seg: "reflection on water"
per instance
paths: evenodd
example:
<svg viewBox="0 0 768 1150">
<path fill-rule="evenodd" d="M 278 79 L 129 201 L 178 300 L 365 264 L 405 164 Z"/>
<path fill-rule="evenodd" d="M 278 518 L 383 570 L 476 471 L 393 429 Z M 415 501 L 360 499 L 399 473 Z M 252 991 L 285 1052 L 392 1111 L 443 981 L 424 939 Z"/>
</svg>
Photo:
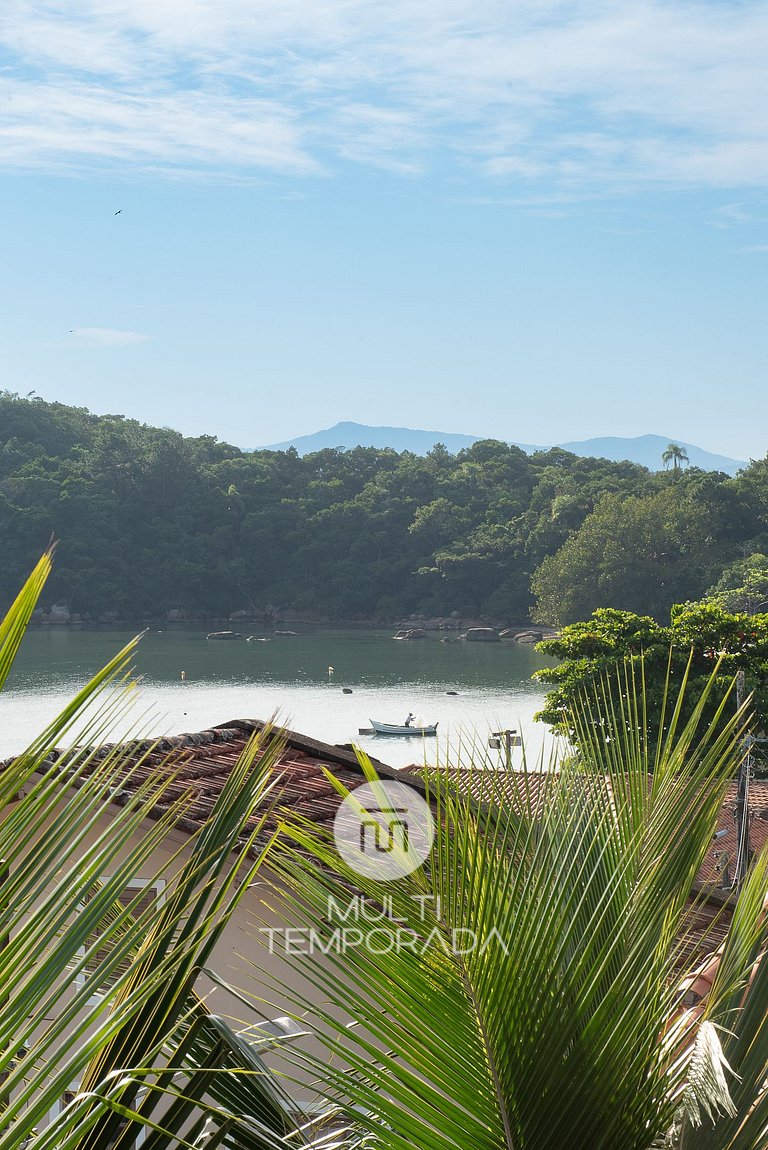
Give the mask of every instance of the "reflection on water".
<svg viewBox="0 0 768 1150">
<path fill-rule="evenodd" d="M 135 670 L 143 679 L 131 721 L 142 719 L 152 734 L 194 731 L 235 718 L 267 718 L 277 712 L 283 723 L 312 737 L 332 743 L 359 742 L 367 752 L 397 767 L 445 752 L 475 738 L 485 743 L 489 731 L 506 727 L 521 729 L 530 753 L 538 753 L 547 730 L 531 719 L 542 703 L 544 691 L 530 679 L 532 672 L 549 663 L 529 646 L 508 642 L 493 644 L 441 643 L 437 637 L 411 643 L 393 641 L 388 631 L 319 630 L 263 642 L 208 642 L 202 632 L 184 628 L 146 634 L 139 647 Z M 129 632 L 54 628 L 29 631 L 0 702 L 0 757 L 18 751 L 131 636 Z M 400 724 L 411 711 L 439 724 L 439 740 L 395 739 L 357 735 L 373 718 Z M 123 717 L 114 727 L 114 738 L 127 733 L 131 722 Z"/>
</svg>

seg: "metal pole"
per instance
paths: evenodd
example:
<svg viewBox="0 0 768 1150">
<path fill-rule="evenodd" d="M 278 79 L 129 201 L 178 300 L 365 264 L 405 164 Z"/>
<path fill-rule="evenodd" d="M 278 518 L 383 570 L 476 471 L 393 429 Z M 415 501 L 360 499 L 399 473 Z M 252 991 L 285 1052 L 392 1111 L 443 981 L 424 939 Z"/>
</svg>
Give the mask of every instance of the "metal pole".
<svg viewBox="0 0 768 1150">
<path fill-rule="evenodd" d="M 749 827 L 749 784 L 752 766 L 752 756 L 750 752 L 752 741 L 751 735 L 747 734 L 742 742 L 743 756 L 739 772 L 735 816 L 737 835 L 737 852 L 732 889 L 737 889 L 746 877 L 751 857 Z M 737 707 L 741 708 L 746 697 L 745 674 L 743 670 L 738 670 L 736 680 L 736 697 Z"/>
<path fill-rule="evenodd" d="M 0 1113 L 8 1108 L 10 1100 L 4 1088 L 11 1070 L 7 1070 L 0 1073 Z M 10 873 L 7 865 L 0 863 L 0 890 L 8 882 Z M 10 934 L 6 932 L 0 941 L 0 954 L 10 946 Z M 8 995 L 4 993 L 0 992 L 0 1004 L 5 1007 L 8 1002 Z M 2 909 L 6 909 L 4 905 Z"/>
<path fill-rule="evenodd" d="M 517 737 L 517 733 L 515 729 L 506 729 L 492 732 L 492 736 L 489 740 L 489 746 L 493 749 L 499 750 L 503 752 L 507 769 L 511 769 L 512 765 L 512 748 L 520 743 Z"/>
</svg>

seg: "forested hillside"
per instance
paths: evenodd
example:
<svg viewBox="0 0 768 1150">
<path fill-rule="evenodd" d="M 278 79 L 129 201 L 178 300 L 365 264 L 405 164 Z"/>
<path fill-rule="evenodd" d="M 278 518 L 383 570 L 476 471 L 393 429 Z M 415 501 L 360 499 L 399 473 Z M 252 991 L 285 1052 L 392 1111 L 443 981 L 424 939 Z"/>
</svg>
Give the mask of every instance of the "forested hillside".
<svg viewBox="0 0 768 1150">
<path fill-rule="evenodd" d="M 694 469 L 654 474 L 635 464 L 576 457 L 558 448 L 528 456 L 517 448 L 487 439 L 453 456 L 439 446 L 424 457 L 385 449 L 325 450 L 301 458 L 294 450 L 245 452 L 207 436 L 191 438 L 115 416 L 97 417 L 84 410 L 0 392 L 0 598 L 7 603 L 52 534 L 60 540 L 55 573 L 45 596 L 84 616 L 161 617 L 173 609 L 192 617 L 223 615 L 236 610 L 294 610 L 342 619 L 369 618 L 394 619 L 406 613 L 477 615 L 501 622 L 534 618 L 556 624 L 587 617 L 596 606 L 612 606 L 664 617 L 672 603 L 702 596 L 732 563 L 768 550 L 768 461 L 755 462 L 735 479 Z"/>
</svg>

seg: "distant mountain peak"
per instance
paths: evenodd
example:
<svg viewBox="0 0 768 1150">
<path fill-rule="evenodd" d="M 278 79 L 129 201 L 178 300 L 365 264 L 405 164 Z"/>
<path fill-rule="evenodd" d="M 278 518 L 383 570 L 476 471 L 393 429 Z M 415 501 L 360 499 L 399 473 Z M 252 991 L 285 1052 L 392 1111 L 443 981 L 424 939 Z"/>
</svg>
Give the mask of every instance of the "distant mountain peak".
<svg viewBox="0 0 768 1150">
<path fill-rule="evenodd" d="M 267 450 L 285 450 L 293 446 L 301 455 L 329 448 L 339 448 L 350 449 L 357 446 L 384 448 L 391 448 L 398 451 L 411 451 L 417 454 L 425 454 L 439 442 L 444 444 L 451 452 L 455 452 L 475 442 L 481 437 L 454 433 L 441 433 L 401 427 L 371 426 L 343 420 L 332 427 L 309 435 L 297 437 L 283 443 L 267 445 Z"/>
<path fill-rule="evenodd" d="M 351 449 L 357 446 L 392 449 L 399 452 L 409 451 L 422 456 L 441 442 L 452 454 L 482 439 L 492 438 L 501 439 L 500 435 L 479 436 L 399 427 L 372 426 L 349 421 L 342 421 L 327 429 L 268 446 L 265 450 L 286 450 L 293 447 L 302 455 L 329 448 Z M 605 458 L 615 461 L 628 460 L 654 470 L 662 470 L 662 453 L 671 441 L 685 448 L 691 465 L 707 470 L 722 471 L 732 475 L 745 466 L 746 462 L 710 452 L 678 438 L 649 434 L 630 437 L 596 437 L 581 441 L 563 442 L 554 445 L 579 456 Z M 530 454 L 536 451 L 548 450 L 549 446 L 525 444 L 506 440 Z"/>
</svg>

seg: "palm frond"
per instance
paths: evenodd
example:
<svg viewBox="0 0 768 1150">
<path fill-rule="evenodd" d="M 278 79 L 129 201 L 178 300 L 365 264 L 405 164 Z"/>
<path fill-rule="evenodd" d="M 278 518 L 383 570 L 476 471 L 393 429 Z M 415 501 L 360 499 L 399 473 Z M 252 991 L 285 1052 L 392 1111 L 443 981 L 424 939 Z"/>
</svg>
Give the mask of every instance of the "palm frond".
<svg viewBox="0 0 768 1150">
<path fill-rule="evenodd" d="M 191 1018 L 201 1036 L 216 1030 L 194 993 L 197 977 L 270 847 L 262 816 L 281 743 L 270 728 L 251 740 L 227 779 L 206 825 L 168 857 L 168 835 L 184 812 L 186 800 L 166 801 L 175 768 L 171 759 L 142 782 L 133 777 L 143 766 L 131 745 L 107 745 L 113 723 L 124 719 L 136 693 L 130 670 L 135 640 L 114 657 L 30 746 L 0 770 L 0 1068 L 0 1149 L 102 1150 L 107 1146 L 132 1146 L 139 1131 L 149 1131 L 155 1147 L 191 1145 L 258 1145 L 231 1133 L 240 1126 L 262 1131 L 259 1146 L 278 1145 L 291 1124 L 266 1104 L 268 1088 L 264 1081 L 250 1095 L 263 1101 L 248 1121 L 213 1101 L 208 1088 L 221 1065 L 233 1064 L 232 1046 L 218 1040 L 202 1060 L 192 1041 Z M 0 680 L 7 675 L 51 563 L 46 555 L 0 626 Z M 164 898 L 125 898 L 125 891 L 139 876 L 149 889 L 157 879 L 166 881 Z M 61 744 L 77 730 L 81 745 L 61 751 Z M 165 811 L 148 823 L 147 809 Z"/>
<path fill-rule="evenodd" d="M 499 773 L 499 802 L 479 805 L 457 786 L 455 770 L 437 771 L 429 780 L 428 792 L 436 815 L 436 844 L 424 869 L 396 883 L 375 882 L 341 863 L 329 833 L 303 821 L 289 820 L 273 865 L 292 894 L 287 919 L 324 944 L 328 953 L 282 956 L 292 972 L 273 991 L 293 1001 L 296 1018 L 310 1019 L 332 1060 L 306 1058 L 348 1116 L 356 1118 L 387 1148 L 550 1150 L 580 1146 L 618 1150 L 644 1150 L 673 1125 L 679 1093 L 696 1078 L 713 1107 L 728 1117 L 728 1087 L 743 1118 L 743 1100 L 705 1038 L 721 1032 L 705 1029 L 697 1047 L 695 1020 L 677 1030 L 684 1056 L 663 1037 L 680 1000 L 677 938 L 685 932 L 696 875 L 711 844 L 727 785 L 740 759 L 746 713 L 727 714 L 725 702 L 711 723 L 704 720 L 709 687 L 684 724 L 679 699 L 670 697 L 664 729 L 653 738 L 647 732 L 638 668 L 628 668 L 571 716 L 583 755 L 566 759 L 540 792 L 538 777 Z M 357 944 L 334 948 L 333 907 L 348 906 L 355 892 L 390 916 L 389 936 L 405 933 L 409 946 L 382 946 L 382 925 L 357 922 Z M 726 962 L 730 982 L 745 978 L 750 956 L 743 948 Z M 599 735 L 601 713 L 614 735 L 609 741 Z M 723 1058 L 742 1074 L 725 1040 Z M 754 878 L 754 892 L 765 891 L 765 875 Z M 292 1054 L 295 1074 L 302 1059 Z M 303 979 L 303 993 L 290 990 Z"/>
</svg>

